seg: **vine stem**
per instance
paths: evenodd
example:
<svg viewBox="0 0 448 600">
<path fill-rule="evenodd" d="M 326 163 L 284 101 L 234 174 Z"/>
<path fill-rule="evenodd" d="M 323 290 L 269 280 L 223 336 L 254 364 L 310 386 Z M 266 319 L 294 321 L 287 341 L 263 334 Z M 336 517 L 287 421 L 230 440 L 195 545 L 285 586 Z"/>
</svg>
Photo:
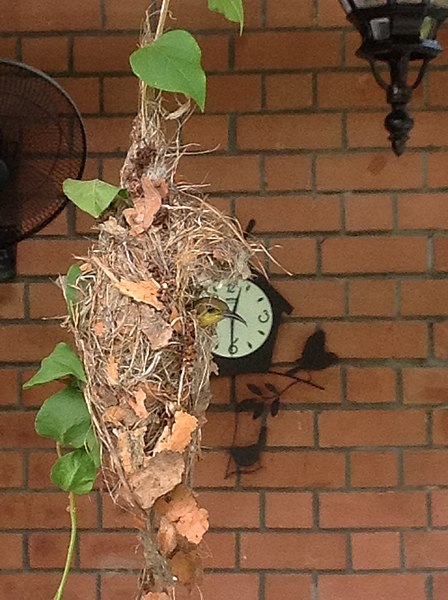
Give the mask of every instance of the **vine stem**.
<svg viewBox="0 0 448 600">
<path fill-rule="evenodd" d="M 169 8 L 170 0 L 163 0 L 161 8 L 156 32 L 155 36 L 155 40 L 159 38 L 163 33 L 164 28 Z"/>
<path fill-rule="evenodd" d="M 73 492 L 69 492 L 69 508 L 71 524 L 70 540 L 69 543 L 64 570 L 57 592 L 53 599 L 54 600 L 62 600 L 64 591 L 70 571 L 76 544 L 77 534 L 77 513 L 76 494 Z"/>
</svg>

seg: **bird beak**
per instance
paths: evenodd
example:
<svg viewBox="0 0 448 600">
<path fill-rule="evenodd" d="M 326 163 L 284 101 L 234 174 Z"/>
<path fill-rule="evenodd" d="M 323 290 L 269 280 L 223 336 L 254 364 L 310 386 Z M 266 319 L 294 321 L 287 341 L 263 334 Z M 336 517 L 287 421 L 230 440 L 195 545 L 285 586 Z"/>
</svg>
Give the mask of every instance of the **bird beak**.
<svg viewBox="0 0 448 600">
<path fill-rule="evenodd" d="M 229 312 L 231 311 L 226 311 L 221 315 L 225 318 L 227 318 L 235 320 L 240 322 L 246 325 L 247 327 L 247 322 L 239 315 L 237 313 Z"/>
</svg>

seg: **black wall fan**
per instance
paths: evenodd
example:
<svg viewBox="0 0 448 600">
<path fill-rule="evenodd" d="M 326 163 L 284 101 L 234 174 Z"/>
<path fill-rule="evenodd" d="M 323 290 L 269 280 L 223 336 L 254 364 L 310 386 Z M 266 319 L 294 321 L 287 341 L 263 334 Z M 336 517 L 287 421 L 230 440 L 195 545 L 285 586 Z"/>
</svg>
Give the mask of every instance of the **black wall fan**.
<svg viewBox="0 0 448 600">
<path fill-rule="evenodd" d="M 63 181 L 67 178 L 81 179 L 86 159 L 86 136 L 80 113 L 71 99 L 59 84 L 41 71 L 15 61 L 0 59 L 0 282 L 11 280 L 15 275 L 16 244 L 41 229 L 61 212 L 67 200 L 62 191 Z"/>
</svg>

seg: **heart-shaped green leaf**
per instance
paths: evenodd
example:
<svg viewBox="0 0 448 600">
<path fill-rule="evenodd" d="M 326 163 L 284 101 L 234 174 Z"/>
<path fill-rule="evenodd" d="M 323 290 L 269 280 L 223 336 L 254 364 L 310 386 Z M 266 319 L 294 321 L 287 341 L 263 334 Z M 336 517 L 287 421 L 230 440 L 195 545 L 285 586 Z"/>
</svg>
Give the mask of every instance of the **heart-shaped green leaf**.
<svg viewBox="0 0 448 600">
<path fill-rule="evenodd" d="M 23 385 L 23 389 L 28 389 L 38 385 L 44 384 L 68 376 L 73 376 L 78 380 L 85 383 L 87 380 L 82 364 L 78 356 L 68 344 L 62 342 L 57 344 L 52 353 L 47 357 L 42 360 L 40 369 L 34 376 Z"/>
<path fill-rule="evenodd" d="M 192 97 L 203 111 L 205 107 L 206 87 L 206 76 L 201 64 L 201 49 L 192 35 L 185 30 L 173 30 L 164 34 L 151 44 L 132 53 L 130 61 L 133 72 L 148 85 L 154 88 L 171 92 L 179 92 Z"/>
<path fill-rule="evenodd" d="M 66 179 L 63 184 L 63 190 L 65 195 L 77 206 L 85 212 L 96 218 L 100 216 L 105 211 L 120 192 L 121 188 L 99 180 L 98 179 L 87 181 L 83 181 L 71 179 Z"/>
<path fill-rule="evenodd" d="M 78 390 L 71 388 L 66 388 L 47 399 L 40 409 L 36 417 L 35 426 L 37 433 L 43 437 L 54 439 L 64 446 L 71 446 L 77 448 L 84 447 L 90 440 L 92 429 L 91 417 L 86 404 L 83 394 Z"/>
<path fill-rule="evenodd" d="M 51 479 L 55 485 L 66 491 L 73 492 L 77 494 L 87 494 L 92 490 L 96 477 L 97 471 L 96 467 L 92 459 L 85 449 L 81 448 L 60 457 L 55 463 L 51 471 Z"/>
<path fill-rule="evenodd" d="M 228 20 L 239 23 L 240 25 L 240 32 L 242 32 L 244 24 L 244 11 L 243 0 L 208 0 L 208 6 L 210 10 L 223 14 Z"/>
</svg>

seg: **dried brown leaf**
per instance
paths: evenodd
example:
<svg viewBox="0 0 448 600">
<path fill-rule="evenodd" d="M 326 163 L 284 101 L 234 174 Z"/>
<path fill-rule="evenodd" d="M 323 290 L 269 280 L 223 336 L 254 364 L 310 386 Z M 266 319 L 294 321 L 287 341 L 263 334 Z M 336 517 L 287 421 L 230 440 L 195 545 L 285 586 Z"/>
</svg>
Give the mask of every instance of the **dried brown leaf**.
<svg viewBox="0 0 448 600">
<path fill-rule="evenodd" d="M 105 325 L 103 321 L 99 321 L 95 324 L 94 328 L 95 334 L 99 337 L 101 337 L 103 334 L 104 336 L 105 329 Z"/>
<path fill-rule="evenodd" d="M 175 549 L 177 545 L 177 538 L 176 529 L 174 525 L 165 517 L 161 517 L 159 527 L 157 534 L 157 539 L 158 547 L 160 551 L 165 557 L 171 554 Z"/>
<path fill-rule="evenodd" d="M 146 395 L 145 391 L 141 388 L 138 388 L 128 402 L 131 407 L 139 419 L 146 419 L 149 413 L 148 412 L 145 405 Z"/>
<path fill-rule="evenodd" d="M 208 513 L 207 509 L 195 507 L 195 509 L 182 516 L 176 524 L 177 532 L 184 537 L 190 542 L 194 544 L 199 544 L 202 540 L 204 535 L 209 528 Z"/>
<path fill-rule="evenodd" d="M 176 411 L 174 418 L 174 423 L 171 430 L 171 434 L 167 435 L 165 429 L 154 449 L 155 453 L 166 450 L 170 450 L 176 452 L 183 452 L 187 447 L 190 442 L 192 433 L 196 430 L 198 423 L 197 418 L 183 411 Z"/>
<path fill-rule="evenodd" d="M 169 320 L 172 328 L 176 333 L 182 334 L 183 332 L 183 327 L 181 318 L 179 310 L 174 306 L 172 309 Z"/>
<path fill-rule="evenodd" d="M 154 307 L 158 310 L 162 310 L 165 306 L 156 298 L 161 286 L 153 279 L 140 282 L 135 282 L 121 279 L 121 281 L 115 284 L 117 288 L 122 294 L 132 298 L 136 301 L 144 303 Z"/>
<path fill-rule="evenodd" d="M 203 575 L 202 562 L 199 554 L 195 551 L 188 552 L 178 551 L 169 561 L 170 567 L 173 574 L 181 583 L 191 589 L 200 583 Z"/>
<path fill-rule="evenodd" d="M 158 454 L 151 458 L 147 463 L 143 472 L 139 473 L 135 473 L 130 477 L 129 482 L 140 505 L 145 510 L 151 508 L 156 500 L 172 490 L 176 485 L 180 483 L 185 468 L 185 464 L 181 454 L 174 452 L 165 451 Z"/>
<path fill-rule="evenodd" d="M 169 596 L 166 593 L 162 592 L 149 592 L 144 596 L 143 600 L 170 600 Z"/>
<path fill-rule="evenodd" d="M 109 423 L 117 427 L 123 425 L 128 426 L 132 426 L 135 424 L 136 420 L 135 414 L 131 410 L 119 405 L 109 406 L 102 414 L 102 419 L 105 423 Z"/>
<path fill-rule="evenodd" d="M 153 183 L 149 177 L 142 177 L 141 181 L 143 190 L 143 196 L 134 200 L 134 207 L 123 210 L 123 214 L 130 227 L 133 234 L 138 235 L 149 229 L 154 221 L 154 218 L 161 206 L 162 198 L 161 191 L 156 186 L 156 182 Z"/>
<path fill-rule="evenodd" d="M 116 385 L 118 382 L 119 377 L 118 372 L 118 365 L 116 360 L 114 356 L 110 355 L 107 362 L 107 372 L 109 381 L 112 385 Z"/>
<path fill-rule="evenodd" d="M 173 332 L 172 327 L 164 320 L 160 314 L 156 312 L 152 307 L 145 305 L 141 305 L 140 310 L 140 314 L 141 318 L 140 325 L 141 332 L 147 337 L 152 349 L 154 350 L 158 350 L 167 346 L 172 338 Z"/>
<path fill-rule="evenodd" d="M 119 224 L 116 218 L 111 215 L 107 220 L 99 225 L 99 229 L 103 230 L 112 235 L 117 237 L 121 236 L 125 234 L 127 230 Z"/>
</svg>

